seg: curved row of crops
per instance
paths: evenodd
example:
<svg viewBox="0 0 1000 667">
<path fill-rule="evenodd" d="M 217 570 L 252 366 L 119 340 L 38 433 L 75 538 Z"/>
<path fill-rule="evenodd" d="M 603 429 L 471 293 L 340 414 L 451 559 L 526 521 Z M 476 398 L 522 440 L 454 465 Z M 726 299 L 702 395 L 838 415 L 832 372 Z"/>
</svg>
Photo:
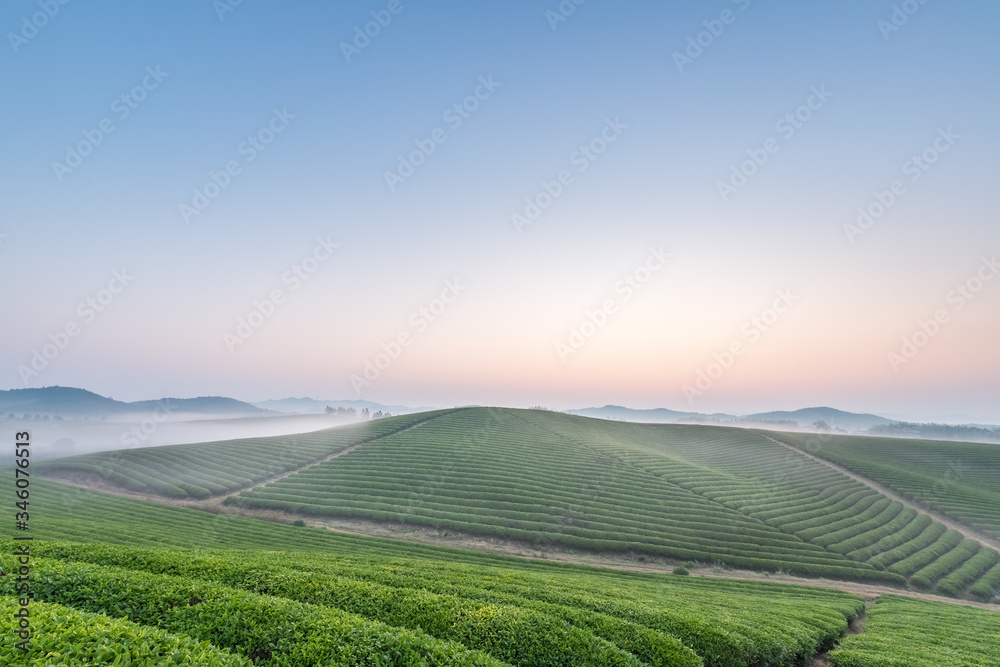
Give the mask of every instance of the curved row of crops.
<svg viewBox="0 0 1000 667">
<path fill-rule="evenodd" d="M 383 419 L 288 436 L 239 439 L 215 442 L 120 450 L 82 455 L 42 462 L 36 465 L 38 473 L 52 475 L 81 475 L 86 479 L 135 492 L 148 493 L 178 499 L 201 499 L 236 491 L 288 471 L 297 469 L 357 445 L 406 429 L 447 412 L 439 411 Z"/>
<path fill-rule="evenodd" d="M 721 562 L 735 567 L 904 585 L 911 576 L 914 585 L 952 596 L 970 594 L 989 599 L 996 590 L 980 584 L 989 573 L 989 550 L 957 540 L 944 527 L 832 469 L 750 431 L 714 427 L 646 425 L 602 421 L 538 411 L 464 409 L 441 417 L 417 429 L 388 436 L 337 459 L 307 468 L 276 482 L 248 489 L 225 502 L 243 508 L 280 510 L 302 516 L 328 516 L 427 526 L 467 534 L 545 544 L 586 551 L 635 552 L 683 560 Z M 477 443 L 467 439 L 470 432 L 483 434 Z"/>
<path fill-rule="evenodd" d="M 31 499 L 38 518 L 32 550 L 35 590 L 33 652 L 29 657 L 0 648 L 0 664 L 106 664 L 121 655 L 121 664 L 238 666 L 327 664 L 455 664 L 500 665 L 598 664 L 750 667 L 803 665 L 817 652 L 831 648 L 863 606 L 863 600 L 848 593 L 797 586 L 603 570 L 328 532 L 143 502 L 36 479 Z M 947 604 L 930 604 L 868 625 L 875 639 L 860 647 L 855 636 L 842 643 L 843 667 L 997 664 L 991 649 L 1000 614 L 967 619 Z M 12 621 L 11 577 L 0 577 L 0 630 Z M 112 540 L 119 545 L 45 542 L 68 537 L 79 541 Z M 956 624 L 938 632 L 936 619 L 954 616 Z M 0 568 L 13 569 L 13 557 L 0 555 Z M 9 539 L 14 527 L 4 524 L 0 534 Z M 10 482 L 10 475 L 0 471 L 0 482 Z"/>
<path fill-rule="evenodd" d="M 463 409 L 392 418 L 283 439 L 270 438 L 110 452 L 43 463 L 43 472 L 100 470 L 111 480 L 125 476 L 149 490 L 166 486 L 163 495 L 191 498 L 248 487 L 280 472 L 298 471 L 272 483 L 247 489 L 225 503 L 244 508 L 278 510 L 297 516 L 333 517 L 424 526 L 460 533 L 593 552 L 633 552 L 674 559 L 724 563 L 732 567 L 904 585 L 908 579 L 916 587 L 949 595 L 991 599 L 999 586 L 996 552 L 963 540 L 939 524 L 820 463 L 751 431 L 714 427 L 617 423 L 548 412 L 499 409 Z M 351 453 L 323 462 L 329 455 L 357 446 Z M 299 443 L 282 449 L 282 441 Z"/>
<path fill-rule="evenodd" d="M 36 600 L 64 605 L 79 610 L 115 616 L 201 641 L 240 654 L 257 663 L 272 661 L 276 664 L 305 666 L 320 664 L 378 664 L 379 659 L 389 658 L 389 664 L 418 667 L 424 665 L 480 665 L 484 667 L 501 667 L 504 663 L 452 642 L 440 641 L 420 631 L 406 631 L 333 609 L 293 601 L 274 596 L 260 595 L 210 582 L 85 564 L 43 560 L 35 561 L 32 590 Z M 13 582 L 0 580 L 0 594 L 9 595 L 13 592 Z M 0 559 L 6 567 L 13 564 L 13 558 Z"/>
<path fill-rule="evenodd" d="M 301 515 L 350 517 L 377 521 L 419 524 L 466 533 L 594 551 L 636 551 L 684 560 L 717 561 L 740 567 L 902 583 L 901 578 L 833 553 L 683 487 L 667 476 L 658 476 L 622 460 L 617 452 L 602 453 L 525 422 L 516 411 L 467 409 L 446 415 L 415 429 L 383 438 L 343 457 L 313 466 L 273 483 L 247 490 L 225 502 L 239 507 L 283 510 Z M 493 424 L 493 431 L 479 443 L 465 441 L 469 433 L 484 432 Z"/>
<path fill-rule="evenodd" d="M 199 667 L 251 667 L 253 663 L 248 659 L 184 635 L 174 635 L 159 629 L 104 615 L 81 611 L 58 604 L 35 602 L 30 605 L 30 617 L 32 638 L 28 645 L 31 651 L 27 654 L 16 646 L 15 631 L 20 629 L 19 620 L 13 616 L 20 608 L 14 597 L 0 595 L 0 633 L 5 639 L 0 645 L 0 664 L 33 667 L 47 665 L 80 665 L 131 664 L 152 667 L 182 666 Z"/>
<path fill-rule="evenodd" d="M 999 588 L 993 571 L 998 553 L 972 542 L 964 542 L 959 534 L 849 478 L 824 465 L 776 443 L 767 436 L 738 429 L 689 426 L 660 427 L 647 425 L 600 422 L 585 423 L 558 414 L 540 420 L 537 413 L 525 413 L 525 418 L 570 437 L 619 451 L 631 450 L 626 459 L 719 502 L 819 546 L 910 580 L 912 586 L 946 595 L 990 600 Z M 695 475 L 677 469 L 676 459 L 701 467 Z M 908 441 L 896 440 L 896 447 L 906 449 Z M 816 449 L 811 440 L 805 439 L 808 451 Z M 993 475 L 1000 473 L 1000 466 L 993 466 Z M 782 439 L 788 434 L 772 434 Z"/>
<path fill-rule="evenodd" d="M 777 667 L 798 665 L 833 645 L 864 606 L 860 598 L 846 593 L 790 586 L 591 571 L 581 568 L 499 568 L 424 559 L 261 552 L 198 552 L 113 546 L 36 543 L 36 598 L 82 610 L 119 616 L 175 634 L 202 640 L 265 664 L 313 664 L 325 660 L 357 665 L 367 651 L 394 651 L 398 658 L 388 664 L 466 664 L 674 666 Z"/>
<path fill-rule="evenodd" d="M 884 485 L 910 500 L 923 506 L 935 510 L 994 538 L 1000 539 L 1000 483 L 997 476 L 1000 469 L 1000 446 L 991 444 L 920 440 L 904 440 L 882 437 L 810 436 L 802 434 L 782 434 L 782 439 L 797 447 L 809 446 L 812 453 Z"/>
</svg>

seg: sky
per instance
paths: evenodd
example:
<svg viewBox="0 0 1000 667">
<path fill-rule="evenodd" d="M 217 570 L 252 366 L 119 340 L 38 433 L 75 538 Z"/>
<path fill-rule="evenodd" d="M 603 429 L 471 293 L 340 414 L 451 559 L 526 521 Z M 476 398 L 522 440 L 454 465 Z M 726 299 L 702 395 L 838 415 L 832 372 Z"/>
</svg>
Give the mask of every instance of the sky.
<svg viewBox="0 0 1000 667">
<path fill-rule="evenodd" d="M 829 405 L 847 410 L 1000 423 L 1000 237 L 996 201 L 1000 45 L 995 38 L 1000 6 L 990 0 L 625 2 L 565 0 L 447 3 L 395 0 L 332 3 L 217 0 L 129 3 L 9 0 L 0 9 L 3 148 L 0 152 L 0 388 L 77 386 L 122 400 L 221 395 L 252 401 L 295 395 L 413 405 L 486 404 L 570 408 L 609 404 L 735 413 Z"/>
</svg>

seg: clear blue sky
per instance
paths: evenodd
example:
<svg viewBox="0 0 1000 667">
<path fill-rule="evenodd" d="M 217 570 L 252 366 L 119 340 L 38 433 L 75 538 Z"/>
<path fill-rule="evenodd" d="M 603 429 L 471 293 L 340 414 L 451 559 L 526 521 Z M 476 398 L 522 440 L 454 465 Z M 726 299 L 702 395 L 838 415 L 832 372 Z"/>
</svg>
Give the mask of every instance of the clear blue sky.
<svg viewBox="0 0 1000 667">
<path fill-rule="evenodd" d="M 1000 280 L 986 280 L 970 300 L 952 291 L 991 270 L 982 262 L 1000 251 L 996 204 L 1000 5 L 986 0 L 912 2 L 894 17 L 893 2 L 586 2 L 559 16 L 560 2 L 295 2 L 184 0 L 168 3 L 99 3 L 10 0 L 0 10 L 4 133 L 0 163 L 0 263 L 5 318 L 0 341 L 0 387 L 77 385 L 122 399 L 223 394 L 247 400 L 303 395 L 415 404 L 491 403 L 567 407 L 609 403 L 734 412 L 831 404 L 841 408 L 937 416 L 957 413 L 998 421 Z M 858 208 L 879 212 L 878 192 L 889 205 L 861 229 Z M 781 290 L 793 290 L 792 304 L 770 313 Z M 650 247 L 671 257 L 652 271 Z M 620 282 L 648 278 L 633 292 Z M 934 164 L 911 162 L 927 150 Z"/>
</svg>

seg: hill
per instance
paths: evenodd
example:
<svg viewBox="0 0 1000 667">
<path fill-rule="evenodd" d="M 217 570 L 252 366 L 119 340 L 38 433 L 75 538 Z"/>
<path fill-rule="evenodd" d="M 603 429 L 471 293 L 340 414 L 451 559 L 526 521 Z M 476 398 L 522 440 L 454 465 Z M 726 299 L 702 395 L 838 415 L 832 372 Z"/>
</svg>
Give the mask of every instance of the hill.
<svg viewBox="0 0 1000 667">
<path fill-rule="evenodd" d="M 544 563 L 330 533 L 141 502 L 42 481 L 37 487 L 39 511 L 47 517 L 32 546 L 33 584 L 36 623 L 61 641 L 60 651 L 92 652 L 94 642 L 115 646 L 143 633 L 153 655 L 159 645 L 173 645 L 175 660 L 191 651 L 202 651 L 205 660 L 161 664 L 344 664 L 538 666 L 593 664 L 632 667 L 651 665 L 744 667 L 751 665 L 792 666 L 833 645 L 864 606 L 861 598 L 841 592 L 780 585 L 638 574 Z M 12 610 L 13 578 L 1 577 L 0 606 Z M 17 566 L 14 556 L 2 555 L 0 563 L 8 572 Z M 94 614 L 121 619 L 109 626 Z M 46 541 L 59 534 L 63 542 Z"/>
<path fill-rule="evenodd" d="M 17 417 L 23 414 L 68 418 L 102 419 L 150 414 L 157 411 L 165 411 L 174 416 L 188 415 L 205 416 L 257 416 L 269 414 L 268 411 L 234 399 L 222 397 L 203 397 L 187 399 L 168 398 L 156 400 L 132 402 L 121 402 L 83 389 L 55 386 L 54 387 L 0 390 L 0 414 L 14 413 Z"/>
<path fill-rule="evenodd" d="M 1000 583 L 997 553 L 805 455 L 795 453 L 762 435 L 748 430 L 709 426 L 633 424 L 591 419 L 550 412 L 488 408 L 466 408 L 392 418 L 310 434 L 294 441 L 265 438 L 72 457 L 42 464 L 38 470 L 47 475 L 99 476 L 101 483 L 176 498 L 223 497 L 229 507 L 310 517 L 399 524 L 594 553 L 638 554 L 760 570 L 934 589 L 946 595 L 991 599 Z"/>
<path fill-rule="evenodd" d="M 828 436 L 815 443 L 800 434 L 782 434 L 782 439 L 801 448 L 808 448 L 812 454 L 837 464 L 887 487 L 923 507 L 937 511 L 954 520 L 969 526 L 995 539 L 1000 539 L 1000 445 L 992 444 L 911 439 L 901 442 L 897 438 Z"/>
<path fill-rule="evenodd" d="M 966 442 L 979 442 L 1000 443 L 1000 426 L 980 425 L 962 425 L 927 423 L 895 422 L 888 424 L 874 426 L 868 430 L 869 434 L 879 436 L 903 437 L 914 439 L 956 440 Z"/>
<path fill-rule="evenodd" d="M 791 421 L 801 427 L 811 426 L 820 421 L 824 422 L 832 428 L 839 428 L 850 431 L 864 431 L 874 426 L 892 424 L 893 420 L 875 415 L 852 413 L 828 407 L 817 407 L 788 411 L 775 411 L 755 414 L 744 417 L 746 421 L 774 422 L 779 421 Z"/>
<path fill-rule="evenodd" d="M 134 500 L 37 479 L 31 484 L 34 511 L 43 518 L 32 527 L 32 653 L 23 656 L 7 641 L 0 650 L 0 662 L 24 664 L 108 664 L 116 659 L 144 665 L 199 665 L 216 666 L 348 664 L 525 666 L 599 665 L 691 667 L 800 667 L 830 648 L 834 667 L 881 667 L 904 655 L 910 667 L 996 664 L 998 612 L 879 596 L 864 634 L 843 638 L 864 612 L 865 601 L 850 593 L 791 585 L 617 571 L 537 561 L 335 533 Z M 12 594 L 16 557 L 0 554 L 0 631 L 13 637 L 17 600 Z M 0 485 L 13 486 L 11 473 L 0 472 Z M 0 536 L 13 537 L 13 524 L 3 523 Z"/>
<path fill-rule="evenodd" d="M 818 422 L 823 421 L 832 429 L 842 429 L 846 431 L 864 431 L 877 426 L 887 426 L 896 422 L 876 415 L 853 413 L 827 407 L 806 408 L 793 411 L 774 411 L 738 416 L 722 413 L 705 414 L 701 413 L 678 411 L 664 408 L 648 409 L 634 409 L 621 406 L 607 405 L 600 408 L 591 408 L 567 410 L 567 414 L 640 423 L 685 423 L 708 424 L 751 425 L 758 423 L 778 424 L 795 428 L 811 429 Z"/>
<path fill-rule="evenodd" d="M 434 417 L 438 413 L 425 413 L 420 415 L 370 421 L 289 436 L 238 439 L 190 445 L 173 445 L 102 452 L 40 462 L 35 467 L 40 473 L 55 477 L 65 477 L 79 483 L 116 487 L 134 492 L 155 494 L 178 499 L 201 499 L 251 486 L 274 476 L 325 460 L 348 451 L 366 442 L 389 435 Z"/>
</svg>

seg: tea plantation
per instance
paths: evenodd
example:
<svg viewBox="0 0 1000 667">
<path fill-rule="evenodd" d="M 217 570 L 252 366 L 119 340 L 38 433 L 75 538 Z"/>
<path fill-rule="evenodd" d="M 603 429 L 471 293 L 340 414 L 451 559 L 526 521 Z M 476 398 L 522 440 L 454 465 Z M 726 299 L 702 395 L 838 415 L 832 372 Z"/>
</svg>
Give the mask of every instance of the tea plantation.
<svg viewBox="0 0 1000 667">
<path fill-rule="evenodd" d="M 238 439 L 218 442 L 119 450 L 46 461 L 37 465 L 36 469 L 53 477 L 68 475 L 83 481 L 99 481 L 125 490 L 179 499 L 201 499 L 234 491 L 337 454 L 356 446 L 408 428 L 439 415 L 445 411 L 416 414 L 337 427 L 310 433 L 279 437 Z"/>
<path fill-rule="evenodd" d="M 808 436 L 801 434 L 781 434 L 780 439 L 800 448 L 808 447 L 808 451 L 886 486 L 902 496 L 972 527 L 993 538 L 1000 538 L 1000 445 L 941 441 L 905 440 L 884 437 Z"/>
<path fill-rule="evenodd" d="M 792 451 L 756 432 L 722 427 L 620 423 L 542 411 L 484 408 L 467 408 L 394 418 L 297 437 L 297 450 L 280 437 L 102 453 L 43 463 L 38 469 L 47 474 L 100 471 L 111 484 L 122 478 L 145 479 L 147 491 L 157 491 L 148 481 L 154 474 L 170 481 L 172 498 L 185 493 L 185 485 L 200 484 L 197 498 L 217 487 L 231 493 L 241 482 L 244 490 L 225 499 L 225 504 L 251 510 L 277 510 L 296 517 L 335 518 L 410 525 L 582 552 L 642 554 L 756 570 L 912 587 L 949 596 L 991 600 L 1000 586 L 1000 554 L 816 461 Z M 296 452 L 276 468 L 293 473 L 269 483 L 252 485 L 277 470 L 263 460 L 285 450 Z M 224 478 L 220 460 L 240 461 L 241 478 Z M 327 460 L 326 456 L 351 448 L 348 454 Z"/>
<path fill-rule="evenodd" d="M 869 611 L 864 634 L 848 637 L 842 643 L 840 648 L 830 654 L 830 664 L 834 667 L 940 667 L 993 666 L 1000 665 L 1000 613 L 958 606 L 946 605 L 893 596 L 881 596 Z"/>
<path fill-rule="evenodd" d="M 0 663 L 39 665 L 461 665 L 784 666 L 806 665 L 817 653 L 835 648 L 865 603 L 854 594 L 818 588 L 668 575 L 645 574 L 536 561 L 302 528 L 151 503 L 35 479 L 32 486 L 31 602 L 32 640 L 27 655 L 13 647 L 15 573 L 19 565 L 9 548 L 0 555 L 0 632 L 3 636 Z M 924 602 L 918 610 L 879 603 L 867 623 L 877 640 L 855 647 L 858 637 L 848 637 L 832 655 L 842 665 L 924 664 L 892 662 L 898 636 L 914 655 L 934 660 L 934 645 L 916 640 L 946 614 L 958 623 L 971 611 L 969 631 L 987 635 L 998 627 L 1000 614 Z M 992 643 L 971 642 L 959 661 L 926 664 L 990 665 Z M 10 546 L 13 525 L 3 522 L 0 534 Z M 955 634 L 953 651 L 962 651 L 961 635 Z M 11 475 L 2 473 L 0 483 L 12 486 Z"/>
</svg>

